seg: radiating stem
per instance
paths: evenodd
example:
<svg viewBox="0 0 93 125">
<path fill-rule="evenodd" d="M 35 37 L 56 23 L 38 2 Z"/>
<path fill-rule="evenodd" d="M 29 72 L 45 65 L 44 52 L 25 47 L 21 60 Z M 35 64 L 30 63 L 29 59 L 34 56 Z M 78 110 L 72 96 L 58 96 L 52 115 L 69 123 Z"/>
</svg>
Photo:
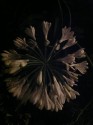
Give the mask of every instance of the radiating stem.
<svg viewBox="0 0 93 125">
<path fill-rule="evenodd" d="M 57 41 L 52 49 L 50 53 L 47 61 L 49 61 L 54 51 L 57 46 L 59 41 Z"/>
<path fill-rule="evenodd" d="M 61 49 L 55 53 L 52 57 L 51 59 L 52 59 L 59 53 L 64 49 Z"/>
<path fill-rule="evenodd" d="M 30 49 L 38 56 L 40 57 L 38 58 L 41 58 L 42 61 L 42 58 L 41 53 L 39 53 L 33 48 L 29 46 Z"/>
</svg>

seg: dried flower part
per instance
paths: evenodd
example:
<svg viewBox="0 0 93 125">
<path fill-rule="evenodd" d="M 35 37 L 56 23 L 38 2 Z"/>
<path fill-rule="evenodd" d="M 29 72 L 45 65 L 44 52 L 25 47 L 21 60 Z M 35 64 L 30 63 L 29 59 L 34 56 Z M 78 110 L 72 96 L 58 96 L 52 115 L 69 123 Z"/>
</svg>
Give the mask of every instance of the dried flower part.
<svg viewBox="0 0 93 125">
<path fill-rule="evenodd" d="M 49 30 L 51 26 L 51 23 L 47 22 L 48 21 L 43 21 L 43 31 L 45 39 L 45 44 L 46 46 L 50 44 L 50 40 L 49 42 L 48 37 Z"/>
<path fill-rule="evenodd" d="M 31 26 L 28 28 L 26 28 L 25 33 L 29 36 L 35 40 L 36 40 L 35 33 L 35 28 Z"/>
<path fill-rule="evenodd" d="M 17 50 L 5 51 L 0 55 L 2 55 L 2 59 L 4 62 L 7 68 L 6 69 L 10 77 L 6 80 L 8 91 L 14 95 L 12 96 L 15 96 L 23 102 L 21 103 L 27 103 L 28 101 L 36 105 L 39 109 L 43 109 L 44 108 L 47 110 L 57 111 L 62 110 L 65 102 L 68 101 L 72 100 L 77 98 L 75 97 L 80 94 L 72 88 L 75 85 L 77 85 L 78 79 L 79 76 L 85 74 L 87 70 L 88 66 L 88 64 L 86 60 L 85 59 L 86 55 L 84 49 L 85 48 L 78 48 L 75 52 L 73 48 L 74 46 L 78 47 L 76 39 L 73 32 L 70 27 L 68 28 L 66 27 L 62 28 L 62 35 L 60 39 L 53 45 L 52 41 L 48 39 L 48 34 L 52 32 L 51 31 L 49 32 L 50 27 L 51 23 L 43 21 L 43 27 L 42 25 L 45 40 L 43 42 L 43 36 L 39 35 L 37 35 L 38 38 L 35 37 L 35 28 L 31 26 L 25 30 L 26 34 L 32 38 L 25 39 L 27 38 L 22 39 L 18 37 L 14 42 L 16 47 L 17 47 Z M 82 60 L 83 57 L 83 62 Z"/>
</svg>

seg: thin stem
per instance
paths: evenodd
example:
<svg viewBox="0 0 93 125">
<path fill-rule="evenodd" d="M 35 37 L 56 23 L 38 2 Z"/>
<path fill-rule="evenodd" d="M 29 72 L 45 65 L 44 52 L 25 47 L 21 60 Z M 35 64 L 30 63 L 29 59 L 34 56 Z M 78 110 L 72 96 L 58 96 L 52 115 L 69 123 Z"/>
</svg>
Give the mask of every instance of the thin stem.
<svg viewBox="0 0 93 125">
<path fill-rule="evenodd" d="M 36 43 L 35 47 L 37 48 L 39 52 L 43 59 L 44 59 L 44 56 L 37 43 L 37 42 L 31 39 L 30 43 L 31 42 L 34 46 L 34 43 Z"/>
<path fill-rule="evenodd" d="M 44 62 L 35 57 L 27 54 L 27 56 L 31 59 L 34 59 L 39 62 L 43 63 Z M 32 61 L 33 61 L 34 60 L 32 60 Z"/>
<path fill-rule="evenodd" d="M 80 112 L 76 119 L 74 120 L 76 121 L 71 122 L 71 124 L 69 125 L 73 125 L 78 122 L 79 118 L 83 115 L 84 111 L 86 111 L 87 108 L 91 105 L 91 101 L 93 101 L 93 99 L 91 100 L 90 101 L 86 106 L 85 104 L 85 106 Z"/>
<path fill-rule="evenodd" d="M 68 10 L 69 16 L 69 22 L 70 20 L 69 24 L 71 27 L 71 14 L 70 9 L 68 5 L 65 0 L 63 0 L 64 3 Z"/>
<path fill-rule="evenodd" d="M 60 0 L 58 0 L 58 4 L 61 16 L 62 22 L 62 27 L 63 25 L 63 11 L 61 5 Z"/>
<path fill-rule="evenodd" d="M 27 65 L 33 66 L 37 65 L 35 66 L 41 65 L 43 64 L 39 63 L 32 62 Z"/>
<path fill-rule="evenodd" d="M 60 49 L 59 51 L 55 53 L 51 59 L 52 59 L 59 53 L 64 49 Z"/>
<path fill-rule="evenodd" d="M 56 78 L 59 79 L 59 80 L 62 84 L 63 80 L 65 80 L 63 78 L 63 74 L 62 74 L 56 70 L 53 70 L 54 73 L 58 75 L 54 75 L 58 77 Z M 62 82 L 61 82 L 61 81 L 62 81 Z"/>
<path fill-rule="evenodd" d="M 49 61 L 54 51 L 57 46 L 59 41 L 57 41 L 52 49 L 50 53 L 47 61 Z"/>
<path fill-rule="evenodd" d="M 54 51 L 57 46 L 59 41 L 57 41 L 54 46 L 51 52 L 50 53 L 49 58 L 48 56 L 48 61 L 49 61 Z M 69 8 L 66 2 L 63 0 L 63 1 L 67 8 L 69 13 L 69 17 L 70 23 L 69 24 L 71 27 L 71 13 Z M 62 18 L 63 18 L 62 8 L 59 0 L 58 1 L 58 3 L 60 10 Z"/>
<path fill-rule="evenodd" d="M 30 49 L 34 52 L 35 52 L 37 56 L 41 57 L 42 56 L 35 50 L 33 50 L 35 49 L 29 46 L 29 50 Z M 41 58 L 41 59 L 42 59 L 43 58 Z"/>
<path fill-rule="evenodd" d="M 39 51 L 43 59 L 44 59 L 44 56 L 40 48 L 38 46 L 37 48 Z"/>
<path fill-rule="evenodd" d="M 45 50 L 44 55 L 45 53 L 45 60 L 44 58 L 45 63 L 44 61 L 43 73 L 43 87 L 45 87 L 46 81 L 46 64 L 47 66 L 46 62 L 47 64 L 46 59 L 46 53 L 47 49 L 45 45 Z"/>
<path fill-rule="evenodd" d="M 28 54 L 25 55 L 28 56 L 30 58 L 35 59 L 41 61 L 39 59 L 35 57 Z M 25 57 L 25 56 L 24 55 L 24 57 Z"/>
</svg>

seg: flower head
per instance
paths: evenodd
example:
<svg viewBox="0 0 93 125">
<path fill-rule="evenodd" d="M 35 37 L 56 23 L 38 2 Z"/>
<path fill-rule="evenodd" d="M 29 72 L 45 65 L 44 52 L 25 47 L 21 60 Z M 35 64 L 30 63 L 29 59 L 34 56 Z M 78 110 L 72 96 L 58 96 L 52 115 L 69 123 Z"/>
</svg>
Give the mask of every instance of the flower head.
<svg viewBox="0 0 93 125">
<path fill-rule="evenodd" d="M 73 32 L 70 27 L 68 29 L 66 26 L 62 29 L 61 38 L 56 41 L 54 41 L 54 45 L 53 46 L 53 41 L 49 40 L 49 32 L 51 27 L 51 23 L 44 21 L 42 26 L 42 30 L 43 34 L 41 35 L 42 39 L 38 39 L 39 35 L 37 35 L 35 31 L 35 27 L 30 26 L 30 27 L 25 30 L 25 33 L 30 37 L 26 38 L 22 38 L 24 39 L 18 37 L 14 42 L 17 48 L 16 50 L 4 51 L 2 54 L 2 59 L 4 62 L 6 66 L 6 70 L 10 75 L 10 77 L 6 80 L 8 89 L 9 91 L 10 92 L 24 103 L 28 102 L 29 101 L 34 104 L 39 108 L 42 109 L 44 108 L 48 110 L 56 110 L 54 111 L 62 110 L 65 101 L 69 101 L 75 99 L 76 99 L 77 94 L 78 96 L 80 94 L 72 88 L 73 86 L 77 84 L 78 78 L 80 74 L 85 74 L 87 70 L 88 66 L 87 67 L 88 63 L 85 60 L 86 55 L 84 49 L 77 46 L 77 42 Z"/>
</svg>

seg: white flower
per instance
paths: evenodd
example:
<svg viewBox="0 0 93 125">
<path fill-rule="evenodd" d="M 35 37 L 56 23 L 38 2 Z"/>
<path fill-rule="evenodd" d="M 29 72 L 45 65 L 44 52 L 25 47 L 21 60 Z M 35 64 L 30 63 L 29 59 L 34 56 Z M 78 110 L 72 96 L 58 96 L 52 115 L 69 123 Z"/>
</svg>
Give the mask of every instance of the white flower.
<svg viewBox="0 0 93 125">
<path fill-rule="evenodd" d="M 79 76 L 86 73 L 88 66 L 87 60 L 86 62 L 85 59 L 86 55 L 84 49 L 85 48 L 79 48 L 77 44 L 77 42 L 73 32 L 70 27 L 68 28 L 66 27 L 62 28 L 62 33 L 61 38 L 59 38 L 60 34 L 58 37 L 57 41 L 52 41 L 49 39 L 48 34 L 54 32 L 50 30 L 51 24 L 51 23 L 43 21 L 42 30 L 43 28 L 43 35 L 39 35 L 35 33 L 35 28 L 31 26 L 25 30 L 25 33 L 31 38 L 27 38 L 29 37 L 23 39 L 18 37 L 14 42 L 16 47 L 17 47 L 16 51 L 14 50 L 9 51 L 5 51 L 0 55 L 2 55 L 2 59 L 4 62 L 6 66 L 6 70 L 10 77 L 6 80 L 9 92 L 11 93 L 19 99 L 24 103 L 30 102 L 37 106 L 40 109 L 53 110 L 57 111 L 62 110 L 65 102 L 71 100 L 76 99 L 76 96 L 80 94 L 72 88 L 75 85 L 77 85 L 78 79 Z M 74 50 L 74 46 L 78 47 L 77 50 Z M 36 36 L 38 37 L 40 38 L 36 38 Z"/>
</svg>

